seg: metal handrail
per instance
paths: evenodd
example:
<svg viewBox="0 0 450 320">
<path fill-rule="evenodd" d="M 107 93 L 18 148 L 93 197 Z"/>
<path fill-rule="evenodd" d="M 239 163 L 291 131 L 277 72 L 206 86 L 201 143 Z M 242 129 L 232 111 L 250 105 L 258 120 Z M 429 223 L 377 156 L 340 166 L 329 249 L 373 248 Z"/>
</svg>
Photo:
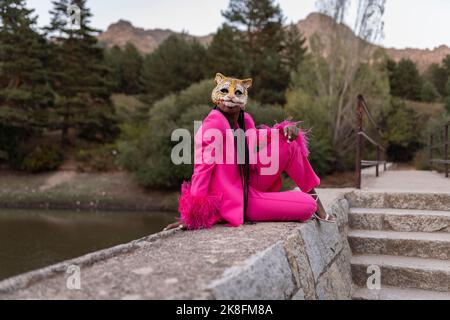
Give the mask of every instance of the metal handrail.
<svg viewBox="0 0 450 320">
<path fill-rule="evenodd" d="M 372 144 L 376 146 L 379 146 L 383 151 L 387 151 L 386 150 L 382 145 L 378 143 L 367 135 L 364 131 L 360 131 L 362 132 L 358 132 L 357 134 L 361 135 Z"/>
<path fill-rule="evenodd" d="M 357 107 L 356 111 L 357 123 L 358 126 L 356 135 L 357 139 L 356 152 L 356 164 L 355 168 L 356 184 L 356 188 L 359 189 L 361 188 L 361 174 L 362 166 L 376 166 L 376 177 L 380 176 L 379 175 L 379 165 L 383 163 L 385 172 L 387 169 L 387 163 L 385 160 L 381 160 L 381 149 L 386 153 L 386 148 L 369 136 L 363 129 L 363 118 L 364 112 L 369 120 L 376 129 L 378 134 L 379 134 L 380 138 L 383 136 L 382 132 L 380 128 L 375 121 L 371 113 L 363 96 L 358 94 L 357 101 Z M 363 138 L 368 141 L 377 148 L 377 160 L 362 160 L 363 146 Z"/>
<path fill-rule="evenodd" d="M 448 155 L 448 148 L 450 144 L 449 139 L 449 133 L 450 121 L 442 126 L 437 128 L 430 134 L 429 147 L 429 156 L 430 168 L 433 169 L 433 164 L 443 164 L 444 166 L 445 177 L 449 178 L 449 167 L 450 161 Z M 440 137 L 443 129 L 444 133 L 444 140 L 438 144 L 434 144 L 434 140 L 436 132 L 439 132 Z M 433 150 L 443 148 L 443 159 L 433 158 Z"/>
<path fill-rule="evenodd" d="M 375 121 L 371 113 L 363 96 L 362 95 L 358 95 L 358 99 L 362 104 L 364 110 L 368 118 L 377 130 L 380 137 L 383 136 L 381 129 Z"/>
</svg>

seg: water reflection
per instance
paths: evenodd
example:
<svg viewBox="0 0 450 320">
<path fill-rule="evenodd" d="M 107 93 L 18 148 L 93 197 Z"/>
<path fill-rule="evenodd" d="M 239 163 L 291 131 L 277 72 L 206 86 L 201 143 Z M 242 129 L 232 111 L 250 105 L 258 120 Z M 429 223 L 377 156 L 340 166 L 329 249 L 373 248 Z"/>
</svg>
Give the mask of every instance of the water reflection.
<svg viewBox="0 0 450 320">
<path fill-rule="evenodd" d="M 174 221 L 175 213 L 109 212 L 70 211 L 42 210 L 2 210 L 0 212 L 0 280 L 12 276 L 59 262 L 101 249 L 128 242 L 132 240 L 158 232 L 169 223 Z"/>
</svg>

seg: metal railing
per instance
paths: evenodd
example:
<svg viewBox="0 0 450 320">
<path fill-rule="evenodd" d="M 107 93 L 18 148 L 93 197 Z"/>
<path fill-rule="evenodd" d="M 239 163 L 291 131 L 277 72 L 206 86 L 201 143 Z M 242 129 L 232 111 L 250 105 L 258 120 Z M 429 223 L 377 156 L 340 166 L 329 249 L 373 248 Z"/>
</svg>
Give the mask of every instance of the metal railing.
<svg viewBox="0 0 450 320">
<path fill-rule="evenodd" d="M 367 106 L 367 104 L 362 95 L 358 95 L 357 99 L 356 118 L 357 116 L 356 147 L 356 153 L 355 180 L 356 188 L 359 189 L 361 188 L 361 175 L 362 167 L 376 166 L 376 177 L 380 176 L 379 175 L 379 165 L 383 163 L 385 172 L 387 168 L 386 166 L 387 162 L 384 160 L 382 160 L 382 150 L 383 152 L 383 159 L 385 159 L 384 155 L 386 150 L 381 144 L 371 137 L 364 131 L 363 124 L 363 117 L 365 113 L 370 122 L 375 128 L 378 134 L 380 139 L 383 135 L 381 130 L 376 123 Z M 373 145 L 376 146 L 376 160 L 364 160 L 362 159 L 364 147 L 364 142 L 363 138 L 368 141 Z"/>
<path fill-rule="evenodd" d="M 429 151 L 429 156 L 430 166 L 433 170 L 433 164 L 439 164 L 444 166 L 445 177 L 449 178 L 449 165 L 450 163 L 448 155 L 449 137 L 449 131 L 450 122 L 439 128 L 434 132 L 430 134 Z M 433 150 L 442 148 L 442 154 L 443 158 L 439 159 L 434 157 Z M 438 144 L 433 144 L 437 141 L 436 140 L 438 134 L 441 141 L 436 142 Z"/>
</svg>

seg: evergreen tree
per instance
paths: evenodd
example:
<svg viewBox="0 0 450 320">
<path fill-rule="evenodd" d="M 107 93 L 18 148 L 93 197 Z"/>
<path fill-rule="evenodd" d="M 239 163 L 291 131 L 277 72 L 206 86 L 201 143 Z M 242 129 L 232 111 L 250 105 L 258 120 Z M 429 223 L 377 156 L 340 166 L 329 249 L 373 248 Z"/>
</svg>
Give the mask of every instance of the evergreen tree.
<svg viewBox="0 0 450 320">
<path fill-rule="evenodd" d="M 121 65 L 121 88 L 123 93 L 130 94 L 137 94 L 141 91 L 142 87 L 141 80 L 141 74 L 143 62 L 143 58 L 135 46 L 129 43 L 125 47 L 123 51 Z"/>
<path fill-rule="evenodd" d="M 209 74 L 204 75 L 207 77 L 211 77 L 216 72 L 220 72 L 226 75 L 233 76 L 240 78 L 245 78 L 250 74 L 248 58 L 243 48 L 243 44 L 241 38 L 240 31 L 232 28 L 229 25 L 225 24 L 219 28 L 207 50 L 207 57 Z"/>
<path fill-rule="evenodd" d="M 46 110 L 53 103 L 53 97 L 47 82 L 46 66 L 48 49 L 44 38 L 35 31 L 36 18 L 33 14 L 33 10 L 27 8 L 24 0 L 1 0 L 0 5 L 0 153 L 11 162 L 20 162 L 20 150 L 26 143 L 28 138 L 38 130 L 46 125 Z"/>
<path fill-rule="evenodd" d="M 46 29 L 47 33 L 53 40 L 54 51 L 52 72 L 53 78 L 53 84 L 58 96 L 57 101 L 57 125 L 61 132 L 62 145 L 66 145 L 69 141 L 69 130 L 73 128 L 78 130 L 78 134 L 82 137 L 89 139 L 104 140 L 110 138 L 117 133 L 112 106 L 109 100 L 110 83 L 107 82 L 108 76 L 104 60 L 103 49 L 99 47 L 95 36 L 98 31 L 90 27 L 90 19 L 92 15 L 86 4 L 86 0 L 54 0 L 50 24 Z M 72 25 L 70 7 L 75 7 L 79 9 L 79 24 Z"/>
<path fill-rule="evenodd" d="M 188 39 L 186 35 L 171 35 L 153 52 L 144 58 L 142 74 L 142 80 L 144 91 L 147 93 L 149 102 L 153 102 L 171 93 L 177 92 L 188 87 L 190 85 L 203 79 L 205 74 L 206 64 L 206 50 L 198 41 L 194 40 Z"/>
<path fill-rule="evenodd" d="M 439 95 L 439 94 L 436 88 L 432 82 L 427 80 L 425 81 L 424 82 L 421 91 L 421 100 L 425 102 L 434 102 L 438 99 Z"/>
<path fill-rule="evenodd" d="M 448 115 L 450 116 L 450 77 L 446 83 L 445 90 L 445 94 L 444 103 L 445 109 Z"/>
<path fill-rule="evenodd" d="M 110 49 L 105 49 L 105 62 L 108 67 L 111 79 L 113 92 L 118 92 L 132 95 L 140 93 L 142 89 L 141 76 L 143 62 L 143 58 L 135 46 L 130 43 L 127 43 L 123 50 L 119 46 L 114 46 Z"/>
<path fill-rule="evenodd" d="M 111 90 L 116 93 L 123 92 L 122 83 L 122 64 L 123 54 L 122 50 L 119 46 L 115 45 L 109 49 L 105 49 L 104 54 L 105 65 L 106 65 L 108 69 L 109 81 L 111 85 Z"/>
<path fill-rule="evenodd" d="M 286 33 L 285 42 L 285 51 L 284 56 L 286 65 L 290 70 L 295 71 L 303 60 L 307 50 L 305 46 L 306 40 L 301 34 L 299 30 L 295 24 L 291 24 L 287 29 Z"/>
<path fill-rule="evenodd" d="M 445 85 L 450 74 L 448 73 L 447 72 L 445 68 L 436 63 L 434 63 L 429 66 L 425 75 L 434 85 L 438 92 L 441 96 L 445 96 Z"/>
<path fill-rule="evenodd" d="M 392 61 L 390 67 L 388 66 L 391 70 L 389 80 L 390 80 L 391 92 L 393 96 L 399 97 L 411 100 L 419 101 L 420 99 L 421 92 L 423 80 L 419 73 L 419 72 L 415 63 L 409 59 L 403 59 L 396 65 L 392 71 Z"/>
<path fill-rule="evenodd" d="M 285 91 L 289 84 L 292 65 L 301 61 L 304 52 L 303 45 L 303 40 L 295 40 L 293 36 L 295 32 L 291 27 L 287 32 L 283 24 L 285 19 L 279 6 L 272 0 L 231 0 L 228 9 L 221 14 L 227 19 L 227 23 L 236 30 L 239 30 L 244 51 L 248 61 L 249 69 L 250 73 L 254 80 L 253 96 L 257 99 L 265 103 L 284 103 L 285 99 Z M 300 37 L 296 33 L 295 36 Z"/>
</svg>

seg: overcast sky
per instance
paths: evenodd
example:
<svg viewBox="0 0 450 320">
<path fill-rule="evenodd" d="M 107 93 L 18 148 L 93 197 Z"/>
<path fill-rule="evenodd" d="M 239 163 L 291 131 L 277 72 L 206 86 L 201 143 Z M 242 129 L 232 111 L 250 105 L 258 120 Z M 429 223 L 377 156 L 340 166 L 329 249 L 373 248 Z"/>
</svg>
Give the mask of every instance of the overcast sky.
<svg viewBox="0 0 450 320">
<path fill-rule="evenodd" d="M 94 27 L 104 30 L 112 23 L 122 19 L 129 20 L 133 25 L 147 29 L 154 28 L 170 29 L 176 31 L 186 31 L 193 35 L 204 35 L 214 32 L 225 21 L 219 12 L 227 8 L 229 0 L 89 0 L 88 4 L 94 16 L 92 21 Z M 387 0 L 387 5 L 385 17 L 385 38 L 382 43 L 386 47 L 403 48 L 407 47 L 426 48 L 433 48 L 443 44 L 450 46 L 450 0 Z M 317 0 L 277 0 L 289 22 L 296 22 L 316 10 L 315 4 Z M 49 20 L 48 12 L 51 7 L 51 0 L 27 0 L 28 5 L 35 9 L 40 18 L 39 22 L 40 26 L 47 24 Z M 352 25 L 352 10 L 350 10 L 348 22 Z M 352 0 L 354 4 L 358 0 Z"/>
</svg>

